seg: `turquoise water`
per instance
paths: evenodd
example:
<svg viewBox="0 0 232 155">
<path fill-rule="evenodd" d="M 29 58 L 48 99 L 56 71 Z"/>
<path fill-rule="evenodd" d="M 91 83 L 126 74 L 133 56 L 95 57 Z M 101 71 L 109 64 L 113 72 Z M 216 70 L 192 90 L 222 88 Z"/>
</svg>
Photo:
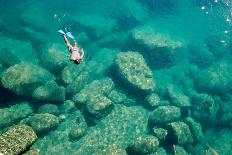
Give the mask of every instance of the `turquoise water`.
<svg viewBox="0 0 232 155">
<path fill-rule="evenodd" d="M 214 154 L 227 155 L 232 154 L 232 142 L 230 138 L 232 134 L 232 46 L 231 37 L 232 15 L 232 3 L 228 0 L 138 0 L 113 1 L 101 0 L 96 1 L 88 0 L 70 0 L 66 1 L 36 0 L 13 1 L 0 0 L 0 81 L 0 153 L 5 155 L 18 154 L 65 155 L 73 154 L 82 155 L 134 155 L 153 154 L 161 155 L 166 154 L 181 155 L 190 154 L 197 155 Z M 60 29 L 71 32 L 77 40 L 79 48 L 83 48 L 85 52 L 84 61 L 78 65 L 69 60 L 70 54 L 66 47 L 62 36 L 58 33 Z"/>
</svg>

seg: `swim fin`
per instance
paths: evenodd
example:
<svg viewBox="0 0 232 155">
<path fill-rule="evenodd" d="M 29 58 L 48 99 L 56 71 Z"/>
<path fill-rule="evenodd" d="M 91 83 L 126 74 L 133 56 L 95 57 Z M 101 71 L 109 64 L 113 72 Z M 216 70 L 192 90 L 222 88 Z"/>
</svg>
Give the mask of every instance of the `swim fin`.
<svg viewBox="0 0 232 155">
<path fill-rule="evenodd" d="M 65 32 L 62 30 L 57 31 L 61 34 L 65 35 Z"/>
<path fill-rule="evenodd" d="M 71 32 L 67 32 L 66 34 L 69 38 L 74 39 L 75 39 Z"/>
</svg>

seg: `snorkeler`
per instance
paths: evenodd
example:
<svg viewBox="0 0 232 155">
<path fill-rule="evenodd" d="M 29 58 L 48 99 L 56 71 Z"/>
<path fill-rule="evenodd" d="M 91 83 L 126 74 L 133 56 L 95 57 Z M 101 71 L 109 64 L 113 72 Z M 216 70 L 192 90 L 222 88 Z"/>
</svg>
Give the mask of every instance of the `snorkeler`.
<svg viewBox="0 0 232 155">
<path fill-rule="evenodd" d="M 70 53 L 71 51 L 70 60 L 70 61 L 74 61 L 74 63 L 78 64 L 82 61 L 84 60 L 84 52 L 82 48 L 80 49 L 78 46 L 77 42 L 73 36 L 70 32 L 65 33 L 63 30 L 59 30 L 58 32 L 62 34 L 66 45 L 69 51 Z M 67 37 L 67 36 L 72 39 L 73 39 L 74 45 L 74 46 L 71 45 Z"/>
</svg>

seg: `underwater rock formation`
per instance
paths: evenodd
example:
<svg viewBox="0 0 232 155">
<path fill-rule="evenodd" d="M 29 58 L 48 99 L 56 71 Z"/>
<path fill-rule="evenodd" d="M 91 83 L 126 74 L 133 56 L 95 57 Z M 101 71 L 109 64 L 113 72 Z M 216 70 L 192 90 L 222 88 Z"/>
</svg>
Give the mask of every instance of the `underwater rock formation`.
<svg viewBox="0 0 232 155">
<path fill-rule="evenodd" d="M 31 127 L 24 125 L 20 125 L 9 128 L 4 134 L 0 135 L 0 153 L 4 154 L 5 155 L 17 155 L 22 153 L 28 149 L 35 141 L 37 138 L 36 134 L 35 133 Z"/>
<path fill-rule="evenodd" d="M 41 65 L 42 66 L 51 72 L 52 72 L 56 73 L 62 70 L 68 63 L 67 58 L 68 60 L 68 55 L 66 47 L 64 45 L 56 43 L 50 43 L 46 44 L 41 48 L 40 61 L 39 61 Z"/>
<path fill-rule="evenodd" d="M 71 100 L 68 100 L 64 101 L 64 103 L 60 105 L 60 112 L 63 113 L 68 114 L 73 112 L 77 110 L 77 109 L 74 102 Z"/>
<path fill-rule="evenodd" d="M 202 128 L 200 123 L 196 122 L 193 118 L 189 117 L 188 117 L 186 118 L 185 118 L 184 122 L 188 125 L 190 129 L 194 139 L 194 142 L 201 142 L 203 139 L 203 133 Z"/>
<path fill-rule="evenodd" d="M 195 76 L 194 78 L 196 89 L 202 92 L 211 93 L 215 94 L 216 93 L 222 94 L 227 92 L 230 88 L 231 90 L 232 80 L 232 63 L 229 61 L 231 60 L 224 60 L 214 63 L 213 65 L 206 69 L 204 69 L 200 71 Z"/>
<path fill-rule="evenodd" d="M 90 95 L 88 99 L 87 100 L 87 108 L 88 112 L 96 117 L 100 118 L 101 117 L 108 113 L 111 108 L 112 108 L 113 104 L 111 100 L 104 96 L 100 94 L 96 94 L 98 95 Z"/>
<path fill-rule="evenodd" d="M 105 78 L 101 80 L 96 80 L 91 83 L 88 85 L 73 97 L 73 101 L 75 102 L 77 106 L 81 106 L 82 105 L 86 106 L 88 112 L 98 118 L 103 116 L 109 112 L 106 111 L 110 110 L 113 105 L 112 101 L 107 97 L 111 91 L 113 89 L 114 85 L 113 81 L 109 78 Z"/>
<path fill-rule="evenodd" d="M 131 87 L 143 93 L 145 92 L 149 92 L 155 89 L 155 83 L 152 76 L 152 72 L 148 66 L 143 58 L 143 56 L 136 52 L 122 52 L 118 54 L 115 60 L 115 66 L 118 73 L 121 78 Z"/>
<path fill-rule="evenodd" d="M 81 72 L 74 80 L 73 82 L 67 85 L 66 90 L 66 94 L 67 96 L 71 96 L 71 97 L 79 92 L 87 85 L 90 80 L 90 76 L 88 72 Z"/>
<path fill-rule="evenodd" d="M 3 75 L 1 81 L 3 86 L 8 89 L 19 95 L 21 95 L 30 96 L 33 91 L 38 87 L 48 81 L 54 80 L 54 76 L 46 70 L 43 68 L 37 65 L 27 63 L 23 62 L 24 63 L 17 64 L 8 68 L 6 72 Z"/>
<path fill-rule="evenodd" d="M 153 93 L 151 94 L 146 97 L 146 101 L 150 106 L 155 107 L 160 106 L 162 102 L 161 101 L 160 96 L 159 98 L 158 94 Z"/>
<path fill-rule="evenodd" d="M 165 124 L 175 121 L 179 120 L 181 117 L 181 113 L 180 108 L 173 106 L 159 106 L 159 107 L 155 109 L 155 110 L 150 113 L 149 120 L 151 124 L 156 124 L 154 125 L 161 124 Z"/>
<path fill-rule="evenodd" d="M 173 40 L 170 36 L 157 32 L 156 31 L 153 27 L 149 25 L 145 25 L 145 26 L 136 27 L 136 28 L 132 30 L 131 35 L 128 41 L 130 45 L 131 45 L 133 50 L 137 50 L 142 53 L 142 54 L 147 61 L 149 65 L 152 69 L 169 67 L 177 63 L 183 56 L 183 44 L 182 42 Z"/>
<path fill-rule="evenodd" d="M 59 114 L 59 110 L 58 106 L 54 104 L 53 104 L 48 103 L 44 104 L 39 107 L 37 112 L 40 113 L 50 113 L 48 114 L 58 115 Z"/>
<path fill-rule="evenodd" d="M 8 108 L 0 109 L 0 129 L 11 125 L 13 123 L 17 123 L 17 121 L 21 121 L 20 120 L 25 118 L 33 113 L 33 111 L 30 105 L 26 102 L 21 102 L 23 103 L 19 103 Z"/>
<path fill-rule="evenodd" d="M 32 95 L 32 97 L 38 100 L 52 102 L 63 102 L 65 99 L 65 87 L 61 86 L 58 86 L 56 82 L 54 81 L 49 81 L 47 82 L 43 85 L 35 89 Z"/>
<path fill-rule="evenodd" d="M 167 95 L 172 104 L 178 107 L 182 107 L 182 108 L 186 107 L 190 107 L 191 105 L 191 101 L 189 97 L 185 95 L 179 87 L 175 85 L 169 85 L 167 88 Z"/>
<path fill-rule="evenodd" d="M 29 62 L 37 65 L 38 61 L 37 55 L 30 42 L 18 40 L 13 39 L 1 36 L 0 37 L 0 43 L 1 41 L 0 50 L 0 59 L 2 64 L 4 64 L 4 63 L 9 66 L 19 63 L 23 61 Z"/>
<path fill-rule="evenodd" d="M 58 117 L 55 116 L 51 114 L 46 113 L 44 114 L 36 114 L 25 119 L 20 123 L 26 124 L 32 127 L 34 131 L 38 134 L 44 134 L 44 133 L 53 129 L 57 127 L 59 122 L 59 121 Z"/>
<path fill-rule="evenodd" d="M 77 77 L 81 74 L 82 70 L 83 72 L 86 66 L 83 64 L 79 64 L 78 67 L 74 64 L 69 64 L 69 65 L 65 67 L 62 71 L 60 76 L 61 76 L 62 81 L 66 84 L 70 84 L 76 81 Z"/>
<path fill-rule="evenodd" d="M 94 154 L 96 155 L 127 155 L 127 154 L 126 150 L 121 148 L 115 144 L 113 144 L 111 145 L 106 148 L 102 150 L 99 150 L 99 151 Z"/>
<path fill-rule="evenodd" d="M 164 141 L 166 138 L 168 134 L 168 131 L 166 129 L 162 128 L 153 127 L 155 128 L 152 129 L 153 134 L 161 141 Z"/>
<path fill-rule="evenodd" d="M 101 94 L 105 96 L 109 96 L 108 95 L 114 87 L 114 82 L 109 78 L 104 78 L 100 80 L 95 80 L 89 84 L 84 87 L 84 89 L 83 89 L 73 97 L 73 101 L 78 105 L 83 104 L 85 104 L 90 95 L 96 95 Z"/>
<path fill-rule="evenodd" d="M 173 122 L 169 124 L 168 125 L 168 137 L 175 143 L 182 145 L 188 143 L 192 143 L 193 141 L 193 139 L 189 126 L 183 122 Z"/>
<path fill-rule="evenodd" d="M 129 148 L 134 152 L 136 153 L 134 154 L 151 154 L 155 152 L 159 145 L 159 142 L 157 138 L 153 136 L 149 135 L 145 136 L 141 136 L 135 139 L 134 145 L 133 143 Z"/>
</svg>

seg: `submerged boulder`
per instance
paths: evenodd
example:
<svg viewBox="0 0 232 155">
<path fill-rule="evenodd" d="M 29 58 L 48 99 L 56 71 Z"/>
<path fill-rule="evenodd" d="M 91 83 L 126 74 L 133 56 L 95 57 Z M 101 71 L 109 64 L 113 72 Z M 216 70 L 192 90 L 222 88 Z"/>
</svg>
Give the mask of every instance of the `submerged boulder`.
<svg viewBox="0 0 232 155">
<path fill-rule="evenodd" d="M 124 82 L 128 83 L 131 87 L 143 92 L 149 92 L 155 89 L 155 83 L 152 76 L 152 72 L 148 66 L 147 65 L 143 57 L 143 56 L 136 52 L 122 52 L 118 54 L 115 61 L 115 66 L 118 73 Z"/>
<path fill-rule="evenodd" d="M 46 103 L 48 104 L 44 104 L 40 106 L 37 112 L 40 113 L 47 113 L 55 115 L 58 115 L 59 113 L 59 109 L 57 105 L 53 104 Z"/>
<path fill-rule="evenodd" d="M 169 124 L 168 125 L 168 129 L 169 133 L 168 137 L 175 143 L 182 145 L 182 144 L 191 143 L 193 142 L 193 139 L 189 126 L 183 122 L 173 122 Z"/>
<path fill-rule="evenodd" d="M 31 127 L 30 127 L 26 125 L 20 125 L 12 127 L 0 136 L 0 153 L 6 155 L 12 155 L 21 154 L 25 151 L 34 143 L 37 138 L 37 136 Z"/>
<path fill-rule="evenodd" d="M 42 66 L 52 72 L 56 72 L 54 73 L 61 71 L 68 63 L 68 54 L 69 54 L 65 46 L 57 43 L 48 43 L 48 44 L 41 48 L 40 63 Z"/>
<path fill-rule="evenodd" d="M 155 109 L 155 110 L 151 112 L 149 119 L 151 124 L 156 124 L 154 125 L 161 124 L 166 124 L 180 119 L 181 115 L 181 111 L 180 108 L 173 106 L 161 106 Z"/>
<path fill-rule="evenodd" d="M 59 121 L 58 117 L 55 116 L 51 114 L 45 113 L 43 114 L 36 114 L 33 116 L 31 116 L 21 122 L 24 124 L 26 124 L 32 127 L 35 132 L 39 134 L 42 133 L 46 132 L 58 126 Z"/>
<path fill-rule="evenodd" d="M 191 106 L 191 102 L 189 97 L 185 95 L 181 89 L 175 85 L 169 85 L 167 88 L 167 94 L 172 104 L 176 105 L 174 106 L 183 107 L 189 107 Z"/>
<path fill-rule="evenodd" d="M 9 38 L 1 36 L 0 37 L 0 43 L 1 41 L 0 48 L 0 59 L 1 63 L 4 63 L 8 65 L 9 66 L 19 63 L 23 61 L 29 62 L 37 65 L 38 61 L 37 55 L 30 42 L 23 41 L 19 40 L 16 40 Z"/>
<path fill-rule="evenodd" d="M 194 78 L 195 85 L 198 90 L 202 92 L 213 93 L 213 94 L 218 93 L 225 93 L 229 90 L 231 89 L 232 83 L 232 62 L 231 64 L 230 60 L 223 60 L 217 62 L 210 67 L 202 70 L 198 73 L 196 75 Z"/>
<path fill-rule="evenodd" d="M 148 62 L 149 66 L 153 68 L 161 68 L 168 67 L 174 64 L 183 57 L 183 53 L 182 51 L 183 47 L 183 43 L 181 41 L 177 41 L 173 40 L 170 36 L 166 34 L 162 34 L 156 31 L 153 27 L 149 25 L 144 25 L 146 26 L 137 27 L 133 29 L 131 35 L 129 39 L 129 42 L 132 47 L 132 49 L 140 51 Z"/>
<path fill-rule="evenodd" d="M 96 117 L 101 117 L 108 113 L 111 108 L 113 105 L 112 101 L 106 97 L 102 95 L 98 94 L 99 95 L 92 95 L 88 98 L 87 103 L 87 108 L 88 112 L 95 116 Z"/>
<path fill-rule="evenodd" d="M 48 81 L 50 82 L 46 82 L 45 85 L 39 87 L 35 89 L 32 95 L 35 99 L 44 101 L 57 102 L 61 102 L 65 100 L 65 88 L 62 86 L 58 86 L 56 82 L 54 81 Z"/>
<path fill-rule="evenodd" d="M 133 152 L 140 154 L 151 154 L 155 152 L 159 145 L 159 142 L 157 138 L 153 136 L 147 135 L 145 136 L 141 136 L 139 137 L 135 140 L 134 144 L 131 145 L 130 148 Z"/>
<path fill-rule="evenodd" d="M 32 64 L 23 62 L 24 63 L 17 64 L 7 69 L 5 73 L 3 73 L 2 80 L 2 85 L 6 88 L 10 90 L 19 95 L 21 95 L 30 96 L 33 91 L 39 86 L 40 86 L 47 81 L 49 81 L 54 80 L 54 76 L 46 70 L 43 68 L 37 65 Z"/>
<path fill-rule="evenodd" d="M 12 125 L 12 123 L 16 123 L 17 121 L 21 121 L 20 120 L 25 118 L 33 113 L 33 111 L 30 105 L 26 102 L 24 103 L 19 103 L 12 106 L 8 108 L 0 109 L 0 129 L 8 126 Z"/>
</svg>

